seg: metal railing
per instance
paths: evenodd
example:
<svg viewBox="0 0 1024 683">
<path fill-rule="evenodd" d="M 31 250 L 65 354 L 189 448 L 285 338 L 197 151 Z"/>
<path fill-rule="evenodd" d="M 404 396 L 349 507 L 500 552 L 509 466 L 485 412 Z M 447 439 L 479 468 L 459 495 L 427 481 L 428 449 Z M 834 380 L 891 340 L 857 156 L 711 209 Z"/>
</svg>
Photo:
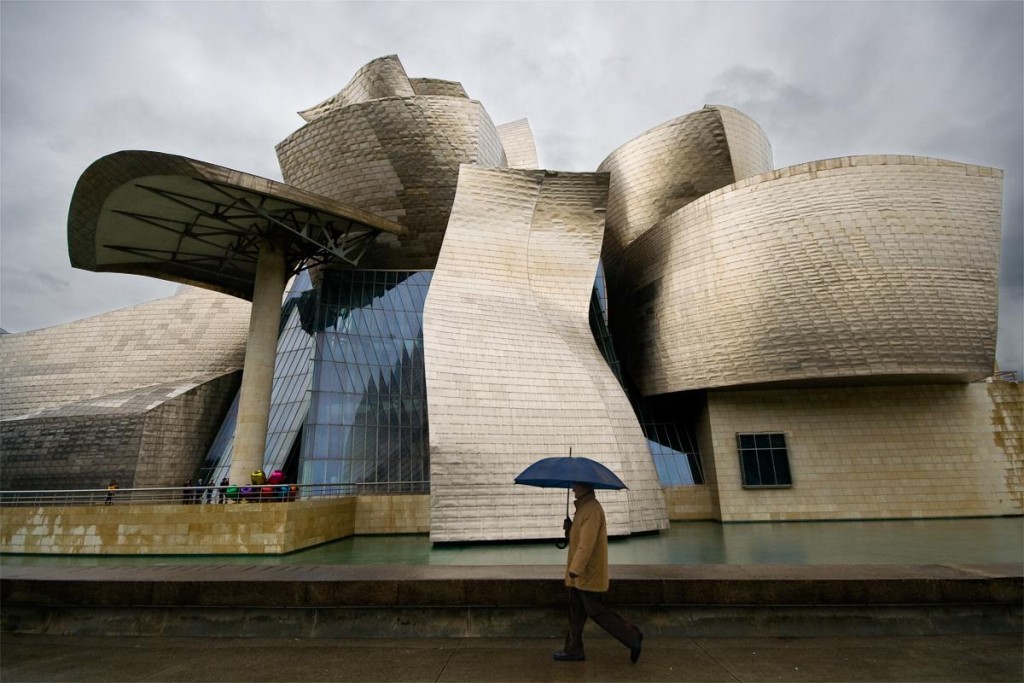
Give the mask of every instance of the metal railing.
<svg viewBox="0 0 1024 683">
<path fill-rule="evenodd" d="M 1005 370 L 1001 371 L 997 371 L 992 375 L 991 380 L 996 381 L 1011 382 L 1015 383 L 1019 381 L 1018 374 L 1015 370 Z"/>
<path fill-rule="evenodd" d="M 39 507 L 58 507 L 157 504 L 228 504 L 273 503 L 363 495 L 421 494 L 429 492 L 429 481 L 411 481 L 349 484 L 293 484 L 230 486 L 120 488 L 112 491 L 106 488 L 0 491 L 0 506 Z"/>
</svg>

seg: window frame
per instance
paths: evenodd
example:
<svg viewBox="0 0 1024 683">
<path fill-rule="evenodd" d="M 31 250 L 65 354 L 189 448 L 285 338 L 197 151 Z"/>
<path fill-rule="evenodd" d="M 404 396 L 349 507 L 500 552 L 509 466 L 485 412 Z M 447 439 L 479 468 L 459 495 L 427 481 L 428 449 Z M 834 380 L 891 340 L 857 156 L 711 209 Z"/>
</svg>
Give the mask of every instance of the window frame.
<svg viewBox="0 0 1024 683">
<path fill-rule="evenodd" d="M 785 431 L 762 431 L 760 432 L 736 432 L 736 443 L 741 485 L 743 489 L 755 490 L 770 489 L 793 489 L 793 477 L 789 454 L 791 449 Z M 778 480 L 777 455 L 780 451 L 785 459 L 785 469 L 789 476 L 789 483 L 753 484 L 747 484 L 745 475 L 746 471 L 744 459 L 744 453 L 752 453 L 757 464 L 759 451 L 768 453 L 771 460 L 774 478 Z M 755 437 L 755 441 L 757 436 L 782 437 L 783 444 L 781 448 L 771 445 L 765 449 L 761 449 L 755 444 L 753 448 L 744 448 L 742 444 L 742 437 Z"/>
</svg>

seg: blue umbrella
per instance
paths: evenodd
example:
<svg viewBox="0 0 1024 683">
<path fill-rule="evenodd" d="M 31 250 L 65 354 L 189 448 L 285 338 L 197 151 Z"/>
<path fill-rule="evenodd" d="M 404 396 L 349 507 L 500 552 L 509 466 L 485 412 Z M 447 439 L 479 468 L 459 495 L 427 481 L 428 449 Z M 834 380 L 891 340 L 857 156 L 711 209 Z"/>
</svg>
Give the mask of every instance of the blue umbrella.
<svg viewBox="0 0 1024 683">
<path fill-rule="evenodd" d="M 515 483 L 525 485 L 547 488 L 570 488 L 577 483 L 589 485 L 595 489 L 619 490 L 628 488 L 613 472 L 599 462 L 583 457 L 551 457 L 542 459 L 534 463 L 514 479 Z"/>
<path fill-rule="evenodd" d="M 629 488 L 613 472 L 599 462 L 583 457 L 572 457 L 571 447 L 569 457 L 548 457 L 535 462 L 515 478 L 515 483 L 525 485 L 546 488 L 566 488 L 566 517 L 563 523 L 565 541 L 556 543 L 558 548 L 566 548 L 572 523 L 569 517 L 569 501 L 568 490 L 575 484 L 584 484 L 596 489 L 619 490 Z"/>
</svg>

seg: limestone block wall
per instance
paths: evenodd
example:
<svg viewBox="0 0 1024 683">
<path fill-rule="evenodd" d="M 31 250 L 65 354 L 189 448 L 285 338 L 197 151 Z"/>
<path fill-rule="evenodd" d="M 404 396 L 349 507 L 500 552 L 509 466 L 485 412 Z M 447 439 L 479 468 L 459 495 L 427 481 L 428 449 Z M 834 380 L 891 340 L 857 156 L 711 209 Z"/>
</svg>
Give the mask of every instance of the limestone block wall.
<svg viewBox="0 0 1024 683">
<path fill-rule="evenodd" d="M 714 518 L 711 500 L 711 488 L 706 485 L 668 487 L 664 491 L 667 513 L 669 520 L 674 521 L 697 520 L 709 520 Z"/>
<path fill-rule="evenodd" d="M 354 534 L 359 535 L 428 533 L 430 525 L 430 495 L 360 495 L 355 497 L 355 523 Z"/>
<path fill-rule="evenodd" d="M 564 490 L 543 490 L 513 485 L 513 478 L 534 461 L 549 456 L 582 455 L 598 460 L 616 472 L 631 489 L 627 492 L 598 492 L 607 514 L 609 534 L 620 535 L 667 527 L 662 490 L 641 430 L 628 401 L 596 346 L 588 324 L 588 306 L 600 254 L 607 175 L 482 168 L 465 165 L 460 171 L 459 190 L 424 309 L 424 339 L 431 454 L 431 539 L 435 542 L 560 537 L 566 502 Z"/>
<path fill-rule="evenodd" d="M 139 505 L 119 504 L 54 508 L 4 508 L 0 520 L 0 552 L 54 554 L 281 554 L 355 535 L 426 533 L 429 527 L 430 504 L 428 495 L 367 495 L 336 499 L 273 503 L 206 505 Z"/>
<path fill-rule="evenodd" d="M 283 553 L 351 535 L 354 515 L 352 498 L 327 501 L 311 501 L 287 504 L 207 505 L 182 506 L 178 505 L 99 506 L 90 508 L 40 509 L 33 511 L 17 509 L 9 516 L 5 509 L 2 540 L 8 552 L 46 553 L 159 554 L 268 554 Z M 24 524 L 16 524 L 20 515 Z"/>
<path fill-rule="evenodd" d="M 736 183 L 698 199 L 662 221 L 629 246 L 625 278 L 630 286 L 624 360 L 644 394 L 773 382 L 840 378 L 855 382 L 866 379 L 909 382 L 978 380 L 992 373 L 995 346 L 1002 193 L 1002 171 L 948 161 L 906 156 L 869 156 L 823 160 L 779 170 Z"/>
<path fill-rule="evenodd" d="M 417 94 L 395 56 L 368 64 L 338 96 L 303 114 L 310 122 L 276 146 L 285 183 L 351 205 L 400 223 L 410 231 L 406 236 L 381 235 L 363 256 L 360 265 L 367 268 L 418 269 L 434 268 L 454 197 L 460 163 L 506 167 L 505 153 L 498 132 L 480 102 L 466 98 L 461 87 L 417 80 L 416 87 L 430 95 Z"/>
<path fill-rule="evenodd" d="M 702 434 L 703 456 L 721 521 L 908 518 L 963 516 L 1016 515 L 1024 513 L 1021 492 L 1021 435 L 1024 431 L 1024 417 L 1019 410 L 1022 384 L 977 383 L 964 385 L 933 385 L 773 390 L 736 390 L 708 392 L 707 432 Z M 793 484 L 789 489 L 742 489 L 736 433 L 779 432 L 785 433 Z"/>
<path fill-rule="evenodd" d="M 602 257 L 610 278 L 615 282 L 618 274 L 618 263 L 624 249 L 662 219 L 701 196 L 741 179 L 771 170 L 773 166 L 769 140 L 756 122 L 735 109 L 709 104 L 701 110 L 666 122 L 636 137 L 613 151 L 598 167 L 598 171 L 610 173 L 607 227 Z"/>
<path fill-rule="evenodd" d="M 121 505 L 60 508 L 5 508 L 0 519 L 0 550 L 13 553 L 142 555 L 147 554 L 276 554 L 289 552 L 351 535 L 354 529 L 355 502 L 352 498 L 281 503 L 206 505 Z"/>
</svg>

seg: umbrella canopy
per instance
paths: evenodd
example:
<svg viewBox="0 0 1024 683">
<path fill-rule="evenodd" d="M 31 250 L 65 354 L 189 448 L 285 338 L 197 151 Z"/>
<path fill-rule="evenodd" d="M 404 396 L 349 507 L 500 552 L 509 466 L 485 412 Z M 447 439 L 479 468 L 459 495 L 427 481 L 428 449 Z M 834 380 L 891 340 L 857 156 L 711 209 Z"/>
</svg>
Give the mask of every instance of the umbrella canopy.
<svg viewBox="0 0 1024 683">
<path fill-rule="evenodd" d="M 542 459 L 531 465 L 514 479 L 515 483 L 524 485 L 547 488 L 570 488 L 576 483 L 589 485 L 595 489 L 605 489 L 616 490 L 628 488 L 613 472 L 599 462 L 583 457 L 569 457 L 551 457 Z"/>
</svg>

